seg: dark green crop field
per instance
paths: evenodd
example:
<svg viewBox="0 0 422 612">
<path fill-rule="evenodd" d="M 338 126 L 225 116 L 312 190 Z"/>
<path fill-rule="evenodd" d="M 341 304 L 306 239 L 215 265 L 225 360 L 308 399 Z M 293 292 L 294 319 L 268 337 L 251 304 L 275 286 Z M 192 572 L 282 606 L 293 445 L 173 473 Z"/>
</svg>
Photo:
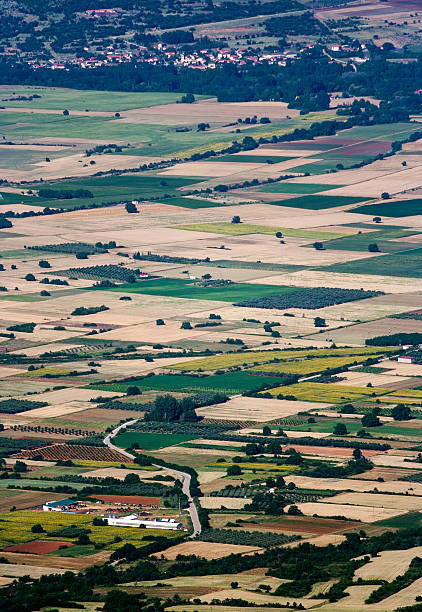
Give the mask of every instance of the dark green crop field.
<svg viewBox="0 0 422 612">
<path fill-rule="evenodd" d="M 120 392 L 126 393 L 128 386 L 136 386 L 142 391 L 151 390 L 171 392 L 179 392 L 194 393 L 207 391 L 212 392 L 219 392 L 231 394 L 249 391 L 260 388 L 264 384 L 275 386 L 282 384 L 283 378 L 275 376 L 257 376 L 244 372 L 232 372 L 224 374 L 198 377 L 181 374 L 163 374 L 142 378 L 128 382 L 106 383 L 93 383 L 89 388 L 105 391 Z"/>
<path fill-rule="evenodd" d="M 326 272 L 336 272 L 354 274 L 365 274 L 389 276 L 422 278 L 422 248 L 370 258 L 366 258 L 351 262 L 334 264 L 320 269 Z"/>
<path fill-rule="evenodd" d="M 301 197 L 284 200 L 277 202 L 270 202 L 270 204 L 284 206 L 314 210 L 318 210 L 342 206 L 346 206 L 368 200 L 370 198 L 366 198 L 347 196 L 311 195 L 306 195 Z"/>
<path fill-rule="evenodd" d="M 292 291 L 294 288 L 255 284 L 237 283 L 220 287 L 204 287 L 199 285 L 195 285 L 193 281 L 168 278 L 159 278 L 161 279 L 148 280 L 135 283 L 122 284 L 117 287 L 108 290 L 121 293 L 136 293 L 190 299 L 211 300 L 233 302 L 271 295 L 275 293 L 282 293 Z"/>
<path fill-rule="evenodd" d="M 396 218 L 400 217 L 404 217 L 422 214 L 422 198 L 416 198 L 414 199 L 395 201 L 387 201 L 377 204 L 367 205 L 361 206 L 352 210 L 348 211 L 349 212 L 372 215 L 379 216 L 384 216 Z"/>
</svg>

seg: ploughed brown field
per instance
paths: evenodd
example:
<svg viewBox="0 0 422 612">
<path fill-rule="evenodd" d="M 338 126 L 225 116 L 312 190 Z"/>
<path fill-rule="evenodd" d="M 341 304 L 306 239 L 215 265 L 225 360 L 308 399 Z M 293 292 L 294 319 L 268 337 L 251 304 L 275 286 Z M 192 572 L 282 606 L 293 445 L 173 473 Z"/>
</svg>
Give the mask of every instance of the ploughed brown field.
<svg viewBox="0 0 422 612">
<path fill-rule="evenodd" d="M 74 545 L 70 542 L 54 541 L 45 541 L 37 540 L 16 545 L 8 547 L 4 549 L 7 552 L 17 552 L 35 554 L 45 554 L 59 550 L 60 547 L 64 546 L 68 547 Z"/>
</svg>

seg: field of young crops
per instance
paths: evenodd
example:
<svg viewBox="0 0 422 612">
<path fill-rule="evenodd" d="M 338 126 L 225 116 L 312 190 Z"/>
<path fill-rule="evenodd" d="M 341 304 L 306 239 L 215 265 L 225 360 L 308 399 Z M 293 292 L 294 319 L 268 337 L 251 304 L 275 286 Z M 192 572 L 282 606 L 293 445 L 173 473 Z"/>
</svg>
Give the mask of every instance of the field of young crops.
<svg viewBox="0 0 422 612">
<path fill-rule="evenodd" d="M 312 357 L 329 357 L 353 355 L 357 356 L 362 355 L 369 356 L 393 351 L 396 349 L 389 347 L 360 347 L 358 348 L 320 349 L 302 350 L 287 350 L 239 352 L 202 358 L 173 365 L 170 369 L 195 371 L 199 370 L 210 371 L 244 365 L 253 365 L 270 361 L 274 359 L 294 359 Z"/>
<path fill-rule="evenodd" d="M 391 392 L 391 389 L 360 387 L 307 382 L 271 389 L 268 392 L 275 397 L 280 394 L 293 396 L 300 400 L 317 402 L 342 403 L 348 401 L 355 401 L 374 396 L 384 395 Z"/>
<path fill-rule="evenodd" d="M 146 545 L 148 541 L 142 542 L 144 535 L 163 535 L 170 538 L 179 537 L 181 533 L 150 529 L 146 530 L 134 529 L 128 529 L 124 527 L 92 526 L 92 515 L 67 514 L 56 512 L 50 512 L 17 511 L 12 513 L 0 513 L 0 549 L 13 545 L 35 540 L 50 540 L 46 533 L 31 533 L 31 527 L 35 524 L 40 523 L 46 532 L 52 532 L 73 525 L 91 530 L 89 537 L 92 542 L 105 544 L 105 548 L 116 549 L 127 543 L 139 546 Z M 72 542 L 76 539 L 60 536 L 51 539 Z M 122 538 L 117 542 L 113 542 L 116 537 Z"/>
</svg>

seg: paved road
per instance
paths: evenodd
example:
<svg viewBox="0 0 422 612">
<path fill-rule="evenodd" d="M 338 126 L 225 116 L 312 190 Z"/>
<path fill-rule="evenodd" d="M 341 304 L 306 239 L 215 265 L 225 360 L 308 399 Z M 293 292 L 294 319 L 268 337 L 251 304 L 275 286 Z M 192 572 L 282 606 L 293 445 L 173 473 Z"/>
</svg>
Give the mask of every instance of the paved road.
<svg viewBox="0 0 422 612">
<path fill-rule="evenodd" d="M 190 488 L 191 478 L 190 474 L 177 470 L 161 466 L 160 464 L 155 466 L 161 469 L 164 469 L 171 474 L 182 479 L 182 490 L 188 499 L 188 510 L 192 521 L 193 529 L 193 534 L 189 537 L 193 538 L 201 533 L 201 525 L 199 519 L 198 512 L 190 492 Z M 110 448 L 122 454 L 129 459 L 134 460 L 136 456 L 118 447 L 112 443 L 112 439 L 123 430 L 137 422 L 140 419 L 134 419 L 118 426 L 109 433 L 104 440 L 104 444 Z"/>
</svg>

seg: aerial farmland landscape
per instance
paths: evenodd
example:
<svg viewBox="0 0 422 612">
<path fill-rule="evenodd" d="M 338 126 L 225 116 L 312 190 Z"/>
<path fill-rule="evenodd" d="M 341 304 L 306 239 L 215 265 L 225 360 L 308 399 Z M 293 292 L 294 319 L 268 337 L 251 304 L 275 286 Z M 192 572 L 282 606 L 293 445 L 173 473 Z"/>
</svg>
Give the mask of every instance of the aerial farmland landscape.
<svg viewBox="0 0 422 612">
<path fill-rule="evenodd" d="M 421 0 L 0 0 L 0 609 L 5 612 L 205 612 L 311 610 L 326 612 L 422 612 L 422 4 Z"/>
</svg>

